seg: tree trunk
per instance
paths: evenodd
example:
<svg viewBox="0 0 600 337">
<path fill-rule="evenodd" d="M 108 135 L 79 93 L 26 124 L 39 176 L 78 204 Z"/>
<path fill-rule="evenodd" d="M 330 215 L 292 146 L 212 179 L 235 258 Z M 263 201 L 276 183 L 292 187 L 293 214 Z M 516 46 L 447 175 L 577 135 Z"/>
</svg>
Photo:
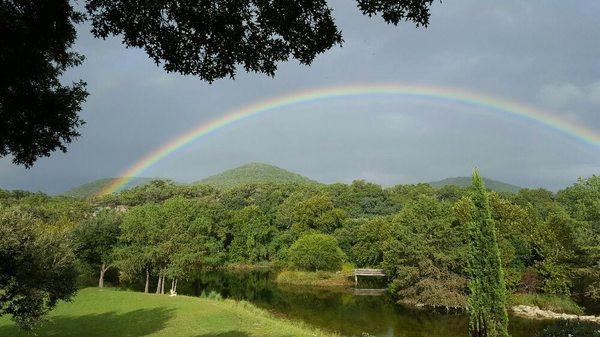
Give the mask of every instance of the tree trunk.
<svg viewBox="0 0 600 337">
<path fill-rule="evenodd" d="M 102 263 L 100 270 L 99 282 L 98 286 L 100 287 L 98 288 L 103 288 L 104 284 L 104 277 L 105 273 L 109 268 L 110 267 L 105 264 L 106 263 Z"/>
<path fill-rule="evenodd" d="M 172 294 L 176 293 L 177 283 L 177 278 L 173 278 L 172 282 L 171 287 L 170 293 Z"/>
<path fill-rule="evenodd" d="M 162 276 L 161 287 L 161 294 L 164 294 L 165 280 L 165 276 Z"/>
<path fill-rule="evenodd" d="M 146 269 L 146 275 L 145 288 L 144 293 L 146 293 L 146 295 L 149 291 L 149 279 L 150 275 L 149 273 L 149 269 L 146 265 L 145 271 Z"/>
<path fill-rule="evenodd" d="M 156 294 L 160 294 L 161 284 L 161 277 L 163 277 L 159 274 L 157 283 Z"/>
<path fill-rule="evenodd" d="M 196 278 L 194 281 L 193 285 L 194 293 L 195 296 L 200 296 L 201 293 L 200 288 L 200 281 Z"/>
</svg>

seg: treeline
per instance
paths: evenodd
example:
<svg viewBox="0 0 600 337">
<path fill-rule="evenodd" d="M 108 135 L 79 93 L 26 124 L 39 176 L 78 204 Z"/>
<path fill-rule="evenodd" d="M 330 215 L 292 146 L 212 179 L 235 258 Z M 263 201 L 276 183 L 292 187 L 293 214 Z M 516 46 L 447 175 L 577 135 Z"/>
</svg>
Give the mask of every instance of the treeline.
<svg viewBox="0 0 600 337">
<path fill-rule="evenodd" d="M 201 185 L 180 185 L 167 181 L 155 181 L 150 184 L 133 188 L 114 195 L 87 201 L 61 197 L 50 197 L 37 193 L 0 191 L 1 215 L 35 219 L 37 233 L 64 232 L 74 257 L 73 265 L 92 268 L 102 287 L 104 274 L 112 269 L 121 280 L 145 282 L 147 292 L 176 291 L 177 283 L 200 269 L 218 267 L 228 264 L 266 264 L 304 269 L 339 269 L 341 259 L 358 267 L 377 267 L 385 269 L 391 278 L 390 289 L 402 301 L 444 307 L 465 307 L 467 295 L 467 224 L 471 215 L 470 190 L 451 186 L 436 189 L 426 184 L 402 185 L 388 188 L 362 181 L 345 184 L 318 185 L 276 184 L 247 185 L 221 190 Z M 568 295 L 575 294 L 600 300 L 600 176 L 592 176 L 556 193 L 541 189 L 525 189 L 515 194 L 489 192 L 490 207 L 496 230 L 508 289 L 513 292 Z M 334 256 L 328 256 L 318 249 L 323 243 Z M 8 281 L 0 280 L 4 289 Z M 322 261 L 333 261 L 324 266 Z"/>
</svg>

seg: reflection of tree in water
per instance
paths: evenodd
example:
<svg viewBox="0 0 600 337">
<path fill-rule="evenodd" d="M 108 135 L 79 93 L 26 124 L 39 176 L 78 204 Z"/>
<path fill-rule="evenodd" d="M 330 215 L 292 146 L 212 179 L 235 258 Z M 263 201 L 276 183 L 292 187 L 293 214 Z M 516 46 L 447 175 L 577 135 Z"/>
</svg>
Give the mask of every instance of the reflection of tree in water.
<svg viewBox="0 0 600 337">
<path fill-rule="evenodd" d="M 178 287 L 178 291 L 183 294 L 198 296 L 204 291 L 208 292 L 215 291 L 227 298 L 252 301 L 262 298 L 270 296 L 273 287 L 272 282 L 272 273 L 268 271 L 249 272 L 217 270 L 219 271 L 199 271 L 193 274 L 182 286 L 180 292 Z"/>
<path fill-rule="evenodd" d="M 593 323 L 589 322 L 582 322 L 571 320 L 559 320 L 548 326 L 540 333 L 540 337 L 600 337 L 600 324 Z"/>
<path fill-rule="evenodd" d="M 280 287 L 273 292 L 274 296 L 268 301 L 259 300 L 258 305 L 285 313 L 290 317 L 304 320 L 312 324 L 350 336 L 358 336 L 365 332 L 379 336 L 463 336 L 466 323 L 466 316 L 459 315 L 438 314 L 412 310 L 396 306 L 387 296 L 356 296 L 349 292 L 341 291 L 334 292 L 315 289 L 310 290 L 291 287 Z"/>
</svg>

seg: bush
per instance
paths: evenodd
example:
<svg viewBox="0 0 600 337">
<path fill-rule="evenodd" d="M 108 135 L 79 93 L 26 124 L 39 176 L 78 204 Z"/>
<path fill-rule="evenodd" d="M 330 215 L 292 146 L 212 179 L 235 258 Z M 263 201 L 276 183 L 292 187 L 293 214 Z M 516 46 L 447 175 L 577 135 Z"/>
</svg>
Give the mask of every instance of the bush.
<svg viewBox="0 0 600 337">
<path fill-rule="evenodd" d="M 210 293 L 206 293 L 204 289 L 200 294 L 200 298 L 211 300 L 221 301 L 223 298 L 220 293 L 214 291 L 210 291 Z"/>
<path fill-rule="evenodd" d="M 289 248 L 288 255 L 288 261 L 291 267 L 307 271 L 316 271 L 320 270 L 331 271 L 336 271 L 340 270 L 345 259 L 345 255 L 340 248 L 336 239 L 330 235 L 322 234 L 306 234 L 299 239 Z"/>
</svg>

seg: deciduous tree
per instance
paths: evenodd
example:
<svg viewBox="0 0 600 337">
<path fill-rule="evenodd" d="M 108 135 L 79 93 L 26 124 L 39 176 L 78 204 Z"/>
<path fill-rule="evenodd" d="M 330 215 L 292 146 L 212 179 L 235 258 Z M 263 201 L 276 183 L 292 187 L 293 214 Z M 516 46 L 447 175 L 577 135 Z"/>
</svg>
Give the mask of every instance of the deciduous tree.
<svg viewBox="0 0 600 337">
<path fill-rule="evenodd" d="M 31 329 L 61 300 L 69 300 L 76 291 L 76 278 L 77 274 L 74 266 L 75 258 L 69 246 L 67 229 L 54 226 L 44 223 L 31 215 L 17 208 L 11 208 L 7 209 L 0 207 L 0 316 L 8 314 L 21 327 L 25 329 Z"/>
<path fill-rule="evenodd" d="M 117 245 L 120 234 L 120 227 L 122 220 L 122 216 L 117 212 L 110 210 L 104 210 L 93 215 L 78 225 L 73 231 L 73 240 L 74 250 L 78 258 L 99 271 L 98 285 L 101 289 L 104 285 L 104 277 L 106 272 L 112 265 L 114 258 L 114 250 Z"/>
<path fill-rule="evenodd" d="M 326 271 L 333 271 L 340 270 L 345 259 L 345 255 L 341 250 L 335 238 L 329 235 L 316 233 L 312 234 L 307 234 L 298 239 L 289 249 L 288 254 L 288 260 L 291 266 L 302 270 L 313 271 L 323 270 Z"/>
</svg>

